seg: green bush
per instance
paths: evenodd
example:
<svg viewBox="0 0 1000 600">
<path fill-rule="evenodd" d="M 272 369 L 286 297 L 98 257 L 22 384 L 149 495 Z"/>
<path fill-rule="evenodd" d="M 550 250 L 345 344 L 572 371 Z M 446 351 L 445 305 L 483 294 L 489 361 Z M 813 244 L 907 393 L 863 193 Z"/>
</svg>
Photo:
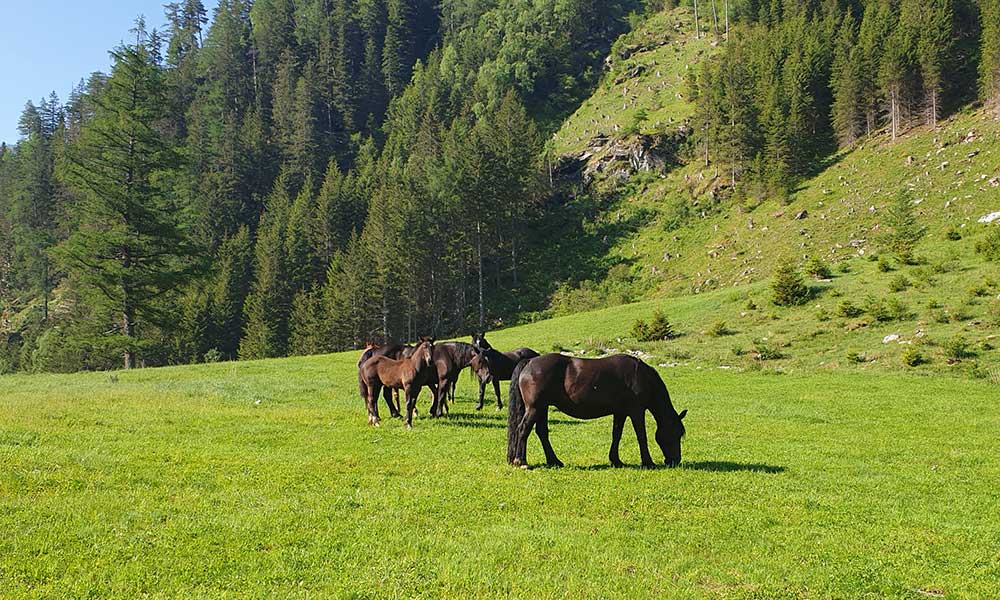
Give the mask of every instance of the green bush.
<svg viewBox="0 0 1000 600">
<path fill-rule="evenodd" d="M 857 364 L 861 364 L 869 361 L 863 353 L 856 350 L 848 350 L 845 356 L 846 360 L 850 363 Z"/>
<path fill-rule="evenodd" d="M 943 350 L 946 358 L 953 360 L 960 360 L 975 356 L 974 352 L 970 348 L 968 342 L 962 334 L 958 333 L 943 344 Z"/>
<path fill-rule="evenodd" d="M 958 241 L 962 239 L 962 236 L 958 228 L 952 226 L 947 229 L 944 235 L 945 239 L 951 241 Z"/>
<path fill-rule="evenodd" d="M 904 291 L 912 285 L 909 279 L 903 274 L 899 274 L 890 281 L 889 285 L 889 289 L 893 292 L 900 292 Z"/>
<path fill-rule="evenodd" d="M 864 310 L 853 303 L 848 299 L 844 299 L 838 306 L 835 313 L 839 316 L 847 318 L 854 318 L 863 314 Z"/>
<path fill-rule="evenodd" d="M 794 306 L 803 304 L 809 300 L 810 290 L 805 284 L 801 275 L 791 262 L 783 262 L 778 267 L 775 272 L 771 287 L 774 303 L 779 306 Z"/>
<path fill-rule="evenodd" d="M 879 272 L 887 273 L 893 271 L 894 268 L 890 260 L 885 256 L 879 256 L 877 260 L 877 268 Z"/>
<path fill-rule="evenodd" d="M 976 253 L 984 255 L 985 258 L 992 261 L 1000 261 L 1000 227 L 992 226 L 984 237 L 976 241 L 975 246 Z"/>
<path fill-rule="evenodd" d="M 896 298 L 884 299 L 878 298 L 872 295 L 868 295 L 865 300 L 865 312 L 867 313 L 878 322 L 884 322 L 907 319 L 910 315 L 908 307 Z"/>
<path fill-rule="evenodd" d="M 633 324 L 631 332 L 633 337 L 639 341 L 644 342 L 660 341 L 672 339 L 676 337 L 676 333 L 666 316 L 661 310 L 657 309 L 654 313 L 651 321 L 647 322 L 641 319 L 636 320 Z"/>
<path fill-rule="evenodd" d="M 828 264 L 819 257 L 813 257 L 808 260 L 805 265 L 804 268 L 805 273 L 814 277 L 817 279 L 829 279 L 833 276 L 831 270 Z"/>
<path fill-rule="evenodd" d="M 926 360 L 919 348 L 917 346 L 909 345 L 903 351 L 901 357 L 903 364 L 910 367 L 915 367 L 925 363 Z"/>
<path fill-rule="evenodd" d="M 917 242 L 924 236 L 925 228 L 919 225 L 911 196 L 908 190 L 904 189 L 897 193 L 887 207 L 883 221 L 885 228 L 880 240 L 883 247 L 890 252 L 903 264 L 915 264 L 916 260 L 914 253 Z"/>
<path fill-rule="evenodd" d="M 727 326 L 726 322 L 722 321 L 718 321 L 713 324 L 708 330 L 708 334 L 714 337 L 723 337 L 728 335 L 732 335 L 734 332 L 730 330 Z"/>
<path fill-rule="evenodd" d="M 784 356 L 776 345 L 771 344 L 765 339 L 762 338 L 752 339 L 753 351 L 757 359 L 761 361 L 775 360 L 783 358 Z"/>
</svg>

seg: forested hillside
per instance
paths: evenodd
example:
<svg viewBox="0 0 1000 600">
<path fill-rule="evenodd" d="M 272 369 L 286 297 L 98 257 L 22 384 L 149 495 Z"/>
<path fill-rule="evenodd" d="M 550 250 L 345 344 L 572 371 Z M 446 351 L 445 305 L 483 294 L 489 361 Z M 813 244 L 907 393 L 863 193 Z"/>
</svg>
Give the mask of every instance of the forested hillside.
<svg viewBox="0 0 1000 600">
<path fill-rule="evenodd" d="M 565 0 L 291 0 L 223 1 L 210 19 L 199 0 L 166 6 L 170 28 L 160 33 L 137 23 L 131 43 L 116 50 L 112 73 L 90 75 L 65 102 L 53 96 L 25 107 L 20 143 L 0 149 L 0 370 L 69 370 L 206 361 L 316 353 L 354 347 L 370 337 L 440 336 L 649 297 L 753 282 L 769 275 L 778 256 L 801 260 L 807 255 L 833 263 L 851 256 L 861 232 L 874 248 L 881 214 L 899 189 L 909 190 L 920 207 L 918 229 L 940 235 L 985 206 L 997 175 L 995 111 L 1000 99 L 1000 0 L 700 0 L 696 2 Z M 1000 255 L 998 234 L 963 231 L 986 259 Z M 966 153 L 955 132 L 986 118 Z M 957 200 L 941 209 L 934 194 Z"/>
</svg>

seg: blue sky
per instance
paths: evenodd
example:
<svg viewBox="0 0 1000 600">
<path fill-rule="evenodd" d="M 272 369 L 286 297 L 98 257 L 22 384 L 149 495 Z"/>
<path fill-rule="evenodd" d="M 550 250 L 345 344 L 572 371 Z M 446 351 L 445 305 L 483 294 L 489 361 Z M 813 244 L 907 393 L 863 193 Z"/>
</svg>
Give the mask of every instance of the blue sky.
<svg viewBox="0 0 1000 600">
<path fill-rule="evenodd" d="M 36 102 L 54 90 L 64 102 L 74 84 L 94 71 L 108 71 L 110 66 L 108 51 L 125 39 L 137 15 L 144 14 L 149 28 L 163 28 L 163 5 L 169 0 L 32 0 L 24 1 L 0 0 L 0 118 L 0 140 L 12 144 L 18 140 L 17 121 L 27 100 Z M 213 0 L 204 0 L 210 16 L 215 5 Z"/>
</svg>

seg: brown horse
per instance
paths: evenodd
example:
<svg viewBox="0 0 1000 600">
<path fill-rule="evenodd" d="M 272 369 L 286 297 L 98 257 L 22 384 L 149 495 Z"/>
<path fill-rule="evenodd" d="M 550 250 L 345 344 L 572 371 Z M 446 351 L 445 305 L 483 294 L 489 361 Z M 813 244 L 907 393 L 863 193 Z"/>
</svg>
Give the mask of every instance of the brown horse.
<svg viewBox="0 0 1000 600">
<path fill-rule="evenodd" d="M 434 372 L 433 353 L 433 342 L 423 341 L 412 353 L 410 357 L 397 360 L 384 356 L 373 356 L 362 364 L 359 376 L 362 382 L 362 389 L 369 415 L 369 424 L 377 426 L 380 422 L 377 404 L 378 396 L 383 387 L 402 389 L 407 403 L 405 421 L 408 428 L 412 428 L 412 416 L 419 391 L 430 373 Z"/>
<path fill-rule="evenodd" d="M 358 375 L 359 387 L 362 398 L 366 400 L 366 389 L 365 384 L 362 378 L 362 365 L 370 358 L 374 356 L 385 356 L 397 360 L 402 357 L 404 350 L 407 346 L 392 343 L 380 346 L 370 341 L 366 343 L 365 350 L 359 359 L 357 364 L 358 368 Z M 398 391 L 388 387 L 383 388 L 383 396 L 390 413 L 391 417 L 400 417 Z"/>
<path fill-rule="evenodd" d="M 443 342 L 434 346 L 434 361 L 437 371 L 437 381 L 438 391 L 431 409 L 431 416 L 439 417 L 443 415 L 447 409 L 448 394 L 454 402 L 454 388 L 462 370 L 469 366 L 476 353 L 475 348 L 470 344 L 462 342 Z"/>
<path fill-rule="evenodd" d="M 490 347 L 486 350 L 478 352 L 471 361 L 470 366 L 479 380 L 479 401 L 476 410 L 483 409 L 486 385 L 492 382 L 497 402 L 497 409 L 503 409 L 500 391 L 500 381 L 510 380 L 516 366 L 520 361 L 538 357 L 539 353 L 529 348 L 524 347 L 508 352 L 502 353 Z"/>
<path fill-rule="evenodd" d="M 619 443 L 626 418 L 631 420 L 638 441 L 643 467 L 654 467 L 648 448 L 644 414 L 649 409 L 657 423 L 655 438 L 663 453 L 667 466 L 676 466 L 681 460 L 681 439 L 685 432 L 683 421 L 687 411 L 678 414 L 671 403 L 667 389 L 659 375 L 652 367 L 632 356 L 620 355 L 597 359 L 581 359 L 558 354 L 548 354 L 518 364 L 513 373 L 509 395 L 508 436 L 508 462 L 517 466 L 526 466 L 526 441 L 535 426 L 549 466 L 562 466 L 549 441 L 548 430 L 548 407 L 554 406 L 567 415 L 581 419 L 592 419 L 610 415 L 614 417 L 609 460 L 614 467 L 624 466 L 619 457 Z"/>
</svg>

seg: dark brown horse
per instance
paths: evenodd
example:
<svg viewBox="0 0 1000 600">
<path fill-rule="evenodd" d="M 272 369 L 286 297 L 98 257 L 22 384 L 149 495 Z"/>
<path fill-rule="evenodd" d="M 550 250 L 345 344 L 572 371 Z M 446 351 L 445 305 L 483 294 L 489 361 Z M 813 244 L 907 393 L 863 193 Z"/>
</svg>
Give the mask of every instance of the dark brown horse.
<svg viewBox="0 0 1000 600">
<path fill-rule="evenodd" d="M 498 410 L 503 408 L 500 391 L 500 381 L 510 380 L 517 364 L 522 360 L 526 360 L 540 356 L 537 352 L 529 348 L 524 347 L 508 352 L 502 353 L 490 347 L 486 350 L 477 352 L 469 365 L 479 380 L 479 402 L 477 406 L 477 410 L 483 409 L 486 385 L 492 382 L 496 397 Z"/>
<path fill-rule="evenodd" d="M 410 357 L 397 360 L 384 356 L 373 356 L 364 362 L 360 369 L 361 391 L 365 399 L 369 417 L 369 424 L 377 426 L 380 421 L 378 413 L 377 399 L 380 391 L 385 387 L 403 390 L 406 403 L 406 412 L 405 421 L 408 428 L 412 427 L 412 416 L 419 391 L 434 371 L 433 346 L 432 342 L 424 341 L 414 349 Z"/>
<path fill-rule="evenodd" d="M 469 366 L 476 353 L 475 348 L 470 344 L 462 342 L 443 342 L 434 346 L 434 360 L 437 370 L 437 379 L 438 392 L 431 410 L 431 416 L 442 416 L 447 409 L 448 394 L 454 402 L 454 388 L 462 370 Z"/>
<path fill-rule="evenodd" d="M 667 389 L 659 375 L 653 368 L 633 356 L 619 355 L 597 359 L 581 359 L 558 354 L 548 354 L 518 364 L 513 373 L 509 395 L 508 438 L 508 462 L 517 466 L 525 466 L 527 440 L 534 426 L 544 449 L 548 466 L 562 466 L 549 441 L 548 410 L 551 405 L 570 416 L 581 419 L 592 419 L 610 415 L 614 417 L 609 460 L 614 467 L 624 466 L 619 457 L 619 443 L 626 418 L 631 420 L 638 441 L 643 467 L 654 467 L 648 448 L 644 414 L 649 409 L 657 423 L 655 438 L 663 453 L 667 466 L 676 466 L 681 460 L 681 439 L 685 432 L 683 421 L 687 411 L 678 414 L 671 403 Z"/>
</svg>

